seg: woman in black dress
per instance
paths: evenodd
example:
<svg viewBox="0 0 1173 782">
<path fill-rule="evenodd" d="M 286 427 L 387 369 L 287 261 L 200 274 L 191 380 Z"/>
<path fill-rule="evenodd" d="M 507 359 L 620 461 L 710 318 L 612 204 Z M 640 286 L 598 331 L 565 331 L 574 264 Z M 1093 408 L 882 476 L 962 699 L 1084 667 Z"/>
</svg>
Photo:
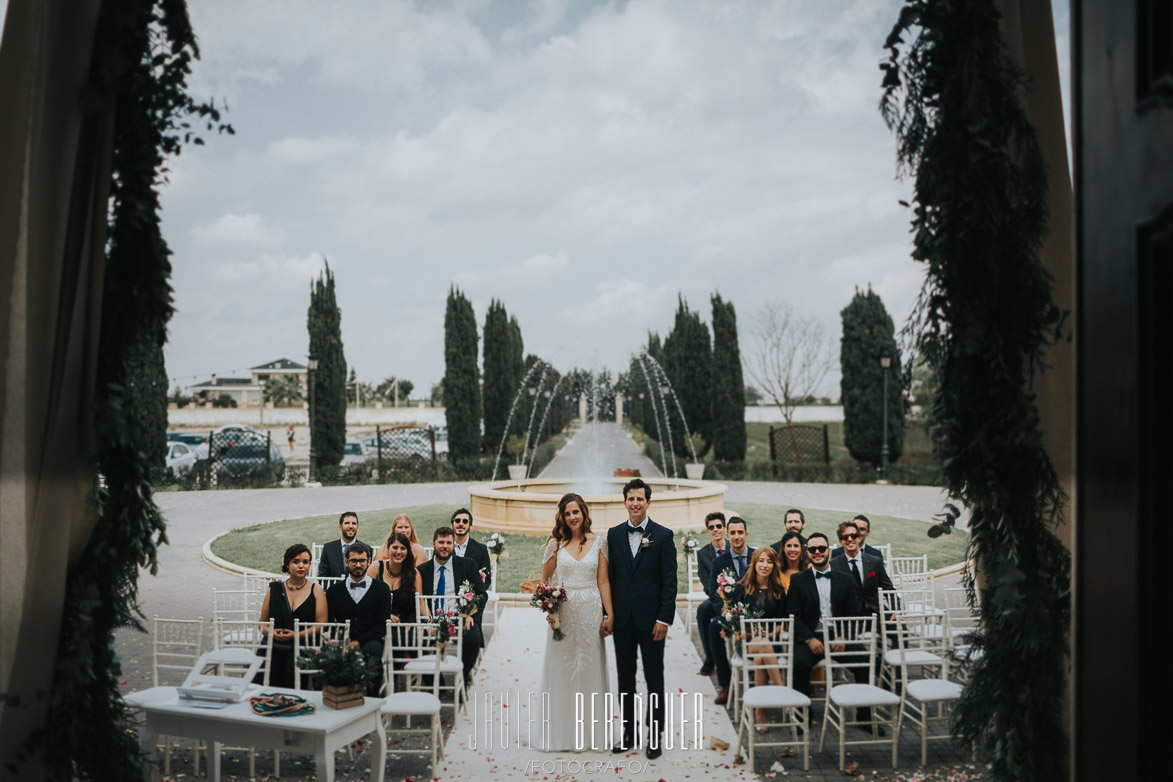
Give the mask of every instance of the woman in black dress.
<svg viewBox="0 0 1173 782">
<path fill-rule="evenodd" d="M 267 632 L 267 622 L 271 617 L 274 621 L 272 652 L 269 676 L 269 686 L 294 688 L 294 661 L 293 657 L 294 619 L 304 622 L 328 622 L 328 610 L 325 592 L 319 584 L 308 579 L 311 557 L 309 547 L 299 543 L 291 546 L 286 550 L 283 559 L 282 572 L 290 574 L 288 579 L 271 581 L 262 605 L 260 618 L 263 630 Z"/>
<path fill-rule="evenodd" d="M 392 533 L 385 544 L 389 559 L 375 561 L 368 570 L 368 575 L 386 582 L 392 593 L 392 603 L 390 619 L 393 623 L 411 623 L 420 621 L 427 616 L 427 610 L 422 597 L 422 582 L 419 572 L 416 568 L 413 548 L 410 540 L 404 533 Z M 402 643 L 400 636 L 394 635 L 393 627 L 393 643 Z"/>
<path fill-rule="evenodd" d="M 746 571 L 735 587 L 730 602 L 741 603 L 760 609 L 763 613 L 760 618 L 779 619 L 786 617 L 785 592 L 783 586 L 781 565 L 777 552 L 771 547 L 763 547 L 755 550 Z M 773 685 L 783 686 L 783 682 L 776 655 L 777 650 L 768 638 L 751 642 L 748 649 L 753 658 L 753 665 L 771 665 L 766 669 L 754 669 L 754 685 L 759 686 L 765 684 L 767 675 Z M 765 709 L 755 709 L 755 723 L 765 723 Z M 764 732 L 766 728 L 762 727 L 757 731 Z"/>
</svg>

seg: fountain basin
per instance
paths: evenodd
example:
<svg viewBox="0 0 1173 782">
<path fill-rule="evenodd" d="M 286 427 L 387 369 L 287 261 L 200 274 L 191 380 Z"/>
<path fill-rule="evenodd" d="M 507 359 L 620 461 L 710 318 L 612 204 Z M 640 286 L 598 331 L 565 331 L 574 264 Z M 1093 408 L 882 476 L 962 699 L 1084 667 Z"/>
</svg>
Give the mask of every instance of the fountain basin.
<svg viewBox="0 0 1173 782">
<path fill-rule="evenodd" d="M 600 478 L 538 478 L 496 481 L 468 486 L 469 506 L 478 530 L 508 533 L 548 535 L 553 529 L 557 503 L 566 492 L 581 493 L 589 507 L 593 530 L 598 532 L 628 520 L 620 491 L 629 478 Z M 651 503 L 648 514 L 656 522 L 677 531 L 704 529 L 704 517 L 711 511 L 724 511 L 724 496 L 727 488 L 724 484 L 711 481 L 644 478 L 651 490 Z"/>
</svg>

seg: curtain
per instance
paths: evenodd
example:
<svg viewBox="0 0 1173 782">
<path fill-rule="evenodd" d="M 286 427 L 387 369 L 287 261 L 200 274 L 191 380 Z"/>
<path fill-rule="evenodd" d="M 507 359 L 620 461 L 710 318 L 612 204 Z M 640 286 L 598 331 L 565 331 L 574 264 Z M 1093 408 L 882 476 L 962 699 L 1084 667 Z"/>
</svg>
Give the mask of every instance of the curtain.
<svg viewBox="0 0 1173 782">
<path fill-rule="evenodd" d="M 44 724 L 45 708 L 34 696 L 51 689 L 68 564 L 82 552 L 96 519 L 85 503 L 95 478 L 93 465 L 92 402 L 97 351 L 113 120 L 112 114 L 83 116 L 79 107 L 80 91 L 87 78 L 99 5 L 96 0 L 10 0 L 0 50 L 0 365 L 4 376 L 0 388 L 0 691 L 21 697 L 20 706 L 0 706 L 0 763 L 10 762 L 29 730 Z"/>
</svg>

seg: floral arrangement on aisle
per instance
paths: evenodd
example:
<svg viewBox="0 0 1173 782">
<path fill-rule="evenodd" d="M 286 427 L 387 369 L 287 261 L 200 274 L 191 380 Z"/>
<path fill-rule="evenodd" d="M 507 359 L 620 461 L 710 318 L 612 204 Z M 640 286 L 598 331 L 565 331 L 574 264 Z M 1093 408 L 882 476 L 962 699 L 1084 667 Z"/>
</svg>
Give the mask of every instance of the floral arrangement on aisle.
<svg viewBox="0 0 1173 782">
<path fill-rule="evenodd" d="M 498 532 L 494 532 L 489 535 L 485 542 L 486 547 L 490 556 L 499 559 L 507 558 L 506 545 L 505 536 Z"/>
<path fill-rule="evenodd" d="M 696 556 L 697 551 L 701 548 L 702 544 L 700 540 L 690 533 L 683 538 L 681 545 L 682 557 Z"/>
<path fill-rule="evenodd" d="M 300 668 L 318 671 L 317 675 L 323 687 L 358 687 L 364 689 L 378 678 L 378 662 L 364 654 L 358 646 L 345 643 L 336 639 L 328 639 L 311 654 L 306 655 L 297 661 Z"/>
<path fill-rule="evenodd" d="M 531 605 L 538 608 L 552 618 L 553 640 L 559 641 L 564 639 L 565 635 L 560 626 L 560 618 L 558 613 L 561 607 L 569 598 L 564 587 L 546 582 L 537 585 L 530 601 Z"/>
</svg>

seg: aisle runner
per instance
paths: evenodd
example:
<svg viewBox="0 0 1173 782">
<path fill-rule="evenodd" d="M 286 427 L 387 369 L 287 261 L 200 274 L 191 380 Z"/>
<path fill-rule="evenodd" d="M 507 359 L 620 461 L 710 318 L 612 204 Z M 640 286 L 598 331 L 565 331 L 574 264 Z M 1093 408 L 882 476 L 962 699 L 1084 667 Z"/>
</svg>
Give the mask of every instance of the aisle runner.
<svg viewBox="0 0 1173 782">
<path fill-rule="evenodd" d="M 709 679 L 695 674 L 702 663 L 679 620 L 669 633 L 665 657 L 665 684 L 677 725 L 672 744 L 656 761 L 648 761 L 643 751 L 614 756 L 607 747 L 596 751 L 546 753 L 529 748 L 530 712 L 535 735 L 541 728 L 537 720 L 541 698 L 539 688 L 547 627 L 541 612 L 529 607 L 503 608 L 498 629 L 486 651 L 470 699 L 469 712 L 460 715 L 447 743 L 447 754 L 435 776 L 443 780 L 617 780 L 656 781 L 697 780 L 714 775 L 723 780 L 751 780 L 743 765 L 732 765 L 737 734 L 724 709 L 713 705 L 714 689 Z M 616 680 L 613 645 L 606 643 L 612 688 Z M 727 742 L 731 748 L 722 752 L 709 749 L 713 736 Z M 644 692 L 642 676 L 637 687 Z"/>
</svg>

